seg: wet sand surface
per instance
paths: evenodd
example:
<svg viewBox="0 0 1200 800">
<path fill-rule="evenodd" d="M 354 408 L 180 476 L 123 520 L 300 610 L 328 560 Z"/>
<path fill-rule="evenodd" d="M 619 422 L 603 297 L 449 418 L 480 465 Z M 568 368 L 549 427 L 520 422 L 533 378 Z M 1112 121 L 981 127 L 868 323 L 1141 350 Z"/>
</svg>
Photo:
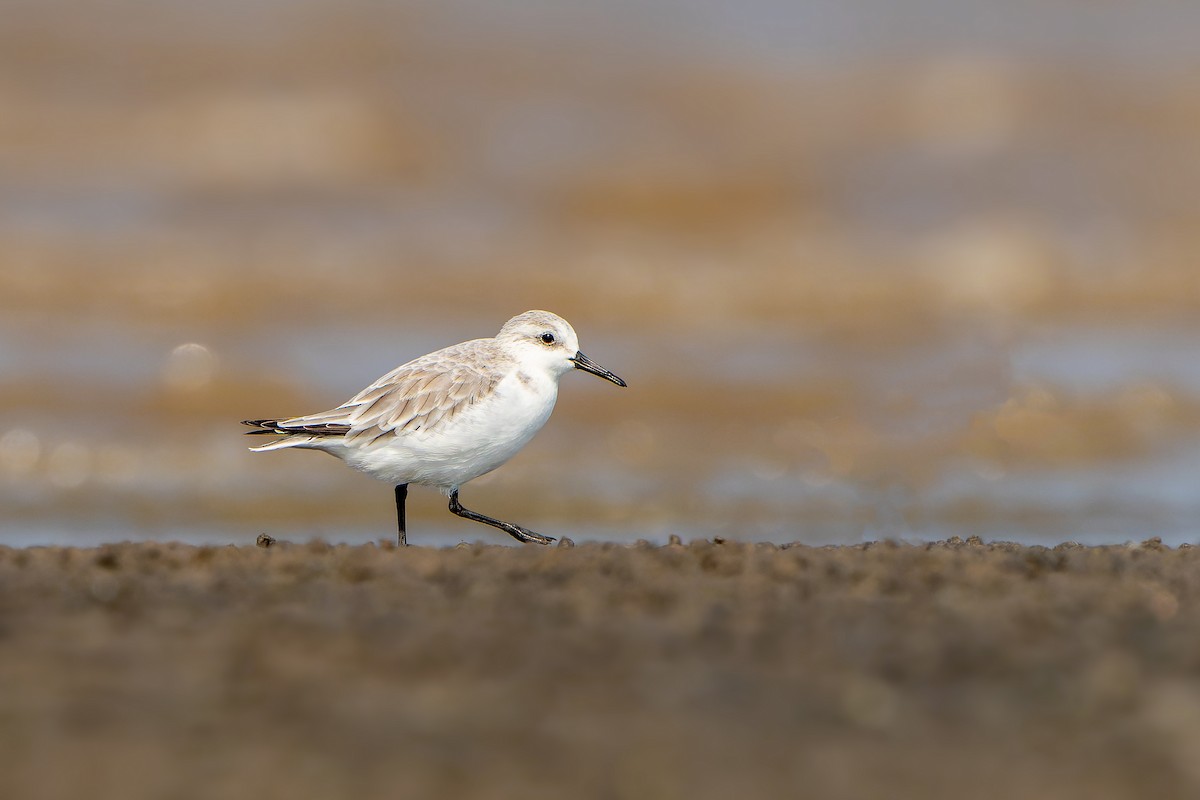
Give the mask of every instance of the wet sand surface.
<svg viewBox="0 0 1200 800">
<path fill-rule="evenodd" d="M 659 547 L 592 544 L 542 549 L 475 545 L 446 549 L 276 544 L 270 548 L 132 544 L 95 548 L 0 549 L 0 796 L 119 798 L 729 798 L 733 797 L 1096 798 L 1195 797 L 1200 790 L 1200 636 L 1200 550 L 1159 546 L 1039 548 L 952 540 L 935 544 L 823 548 L 696 542 Z"/>
</svg>

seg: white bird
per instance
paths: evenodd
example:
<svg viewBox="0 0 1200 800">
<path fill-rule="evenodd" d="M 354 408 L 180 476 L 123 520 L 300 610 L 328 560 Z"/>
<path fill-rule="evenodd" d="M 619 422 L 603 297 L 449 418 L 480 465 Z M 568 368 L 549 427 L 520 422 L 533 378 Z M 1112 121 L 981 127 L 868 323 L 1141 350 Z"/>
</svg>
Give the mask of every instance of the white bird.
<svg viewBox="0 0 1200 800">
<path fill-rule="evenodd" d="M 556 403 L 559 378 L 573 369 L 584 370 L 625 388 L 625 381 L 579 352 L 576 331 L 562 318 L 549 312 L 534 310 L 511 318 L 494 338 L 472 340 L 438 350 L 397 367 L 333 410 L 293 418 L 247 420 L 242 423 L 257 428 L 248 435 L 279 435 L 283 438 L 250 450 L 265 451 L 293 447 L 326 451 L 358 470 L 394 484 L 400 545 L 406 544 L 405 505 L 409 483 L 436 487 L 449 497 L 449 510 L 457 515 L 501 529 L 520 541 L 549 544 L 554 538 L 464 508 L 458 500 L 460 486 L 499 467 L 517 453 L 546 423 Z"/>
</svg>

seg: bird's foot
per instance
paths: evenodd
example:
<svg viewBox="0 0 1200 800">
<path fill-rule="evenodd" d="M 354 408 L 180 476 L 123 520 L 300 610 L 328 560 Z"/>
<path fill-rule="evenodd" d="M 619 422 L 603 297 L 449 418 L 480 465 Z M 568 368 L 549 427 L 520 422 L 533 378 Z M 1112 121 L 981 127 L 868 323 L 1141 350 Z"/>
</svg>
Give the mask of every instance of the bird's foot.
<svg viewBox="0 0 1200 800">
<path fill-rule="evenodd" d="M 514 525 L 511 529 L 506 529 L 513 537 L 524 543 L 535 543 L 543 545 L 547 545 L 556 541 L 555 538 L 543 535 L 522 527 Z"/>
</svg>

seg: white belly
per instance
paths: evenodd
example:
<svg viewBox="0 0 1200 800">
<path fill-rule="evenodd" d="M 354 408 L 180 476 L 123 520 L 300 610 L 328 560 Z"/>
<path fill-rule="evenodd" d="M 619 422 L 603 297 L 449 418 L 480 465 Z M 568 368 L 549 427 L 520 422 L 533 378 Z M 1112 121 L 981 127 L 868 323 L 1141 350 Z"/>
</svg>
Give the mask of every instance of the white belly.
<svg viewBox="0 0 1200 800">
<path fill-rule="evenodd" d="M 330 448 L 330 452 L 342 458 L 354 468 L 393 484 L 409 483 L 436 486 L 447 491 L 495 469 L 509 460 L 542 428 L 552 412 L 557 396 L 557 381 L 547 377 L 521 380 L 515 372 L 503 380 L 490 396 L 432 428 L 385 436 L 370 445 L 360 448 Z"/>
</svg>

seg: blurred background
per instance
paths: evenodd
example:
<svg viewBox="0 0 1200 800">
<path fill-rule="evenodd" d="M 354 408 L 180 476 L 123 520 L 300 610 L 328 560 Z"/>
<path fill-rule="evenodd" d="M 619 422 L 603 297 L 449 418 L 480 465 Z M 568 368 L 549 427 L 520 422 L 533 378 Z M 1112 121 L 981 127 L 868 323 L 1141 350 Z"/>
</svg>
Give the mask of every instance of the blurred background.
<svg viewBox="0 0 1200 800">
<path fill-rule="evenodd" d="M 291 540 L 372 541 L 393 536 L 392 490 L 314 452 L 247 453 L 239 419 L 311 412 L 336 405 L 394 366 L 442 345 L 494 334 L 508 317 L 532 307 L 554 310 L 575 324 L 585 352 L 630 381 L 626 391 L 581 374 L 567 377 L 550 424 L 511 464 L 463 490 L 466 505 L 555 535 L 623 541 L 680 536 L 831 543 L 973 535 L 1038 543 L 1196 540 L 1200 525 L 1200 71 L 1200 5 L 1176 2 L 869 0 L 394 2 L 375 0 L 216 0 L 204 4 L 2 0 L 0 34 L 0 542 L 90 544 L 134 538 L 248 544 L 261 532 Z M 503 535 L 449 516 L 440 496 L 420 490 L 410 496 L 411 542 L 505 541 Z"/>
</svg>

